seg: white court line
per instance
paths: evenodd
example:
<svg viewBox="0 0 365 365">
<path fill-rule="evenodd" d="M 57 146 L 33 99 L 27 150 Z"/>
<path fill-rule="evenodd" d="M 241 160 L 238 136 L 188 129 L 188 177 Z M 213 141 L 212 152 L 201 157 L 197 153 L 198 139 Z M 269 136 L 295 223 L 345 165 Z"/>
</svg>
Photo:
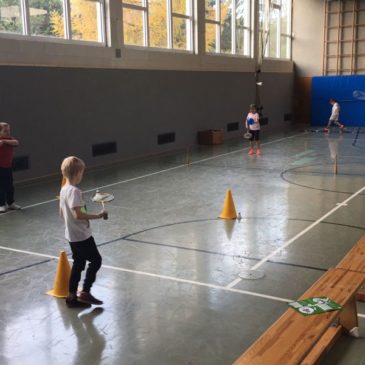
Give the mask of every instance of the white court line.
<svg viewBox="0 0 365 365">
<path fill-rule="evenodd" d="M 31 255 L 45 257 L 53 259 L 58 259 L 58 257 L 56 256 L 49 255 L 35 252 L 23 250 L 17 249 L 1 246 L 0 245 L 0 249 L 1 249 L 14 252 L 23 253 Z"/>
<path fill-rule="evenodd" d="M 193 285 L 235 293 L 244 294 L 251 296 L 287 303 L 295 301 L 292 299 L 288 299 L 275 296 L 267 295 L 255 292 L 237 289 L 231 288 L 226 287 L 228 286 L 223 286 L 212 284 L 196 281 L 169 276 L 156 274 L 143 271 L 129 269 L 107 265 L 102 265 L 102 268 L 123 272 L 146 276 L 166 280 Z M 58 257 L 39 253 L 29 251 L 14 249 L 6 247 L 0 246 L 0 250 L 1 249 L 38 256 L 51 258 L 54 259 L 59 259 Z M 365 314 L 358 313 L 358 317 L 365 318 Z"/>
<path fill-rule="evenodd" d="M 156 175 L 171 171 L 185 167 L 191 165 L 199 164 L 200 163 L 225 156 L 236 153 L 241 152 L 249 147 L 245 147 L 245 148 L 217 155 L 203 159 L 192 162 L 188 165 L 189 164 L 184 164 L 173 167 L 166 169 L 161 170 L 151 173 L 132 178 L 105 185 L 98 187 L 82 191 L 86 193 L 92 192 L 98 189 L 100 190 L 106 188 L 118 185 L 127 183 Z M 280 142 L 288 139 L 297 137 L 307 133 L 306 131 L 302 133 L 282 138 L 264 143 L 261 143 L 261 145 L 267 145 Z M 58 198 L 53 199 L 37 203 L 22 207 L 22 211 L 23 210 L 35 207 L 53 202 L 58 201 Z M 0 217 L 9 214 L 15 211 L 10 211 L 1 214 Z"/>
<path fill-rule="evenodd" d="M 342 207 L 347 205 L 347 203 L 365 190 L 365 186 L 359 190 L 352 195 L 341 203 L 337 203 L 337 205 L 331 210 L 316 221 L 300 232 L 275 250 L 270 254 L 261 260 L 255 265 L 250 270 L 256 270 L 260 267 L 279 252 L 290 245 L 299 238 L 316 226 L 320 223 L 326 218 Z M 227 288 L 231 288 L 241 281 L 242 279 L 238 278 L 234 280 L 234 281 L 227 285 Z"/>
<path fill-rule="evenodd" d="M 190 280 L 169 276 L 150 273 L 148 272 L 129 269 L 107 265 L 102 265 L 102 267 L 111 270 L 119 271 L 161 279 L 173 281 L 183 283 L 211 288 L 221 290 L 239 293 L 263 298 L 278 301 L 285 302 L 289 302 L 293 300 L 273 296 L 247 291 L 236 289 L 227 289 L 226 287 L 207 283 Z M 16 249 L 0 246 L 0 249 L 15 252 L 27 254 L 29 255 L 45 257 L 58 260 L 59 258 L 55 256 L 29 251 Z"/>
<path fill-rule="evenodd" d="M 273 296 L 262 294 L 255 292 L 248 291 L 237 289 L 232 288 L 228 288 L 224 286 L 217 285 L 196 281 L 169 276 L 156 274 L 151 273 L 142 271 L 128 269 L 107 265 L 102 265 L 103 268 L 119 271 L 131 273 L 146 276 L 167 280 L 194 285 L 215 289 L 238 293 L 245 294 L 252 296 L 259 297 L 276 301 L 286 302 L 290 302 L 293 300 Z"/>
</svg>

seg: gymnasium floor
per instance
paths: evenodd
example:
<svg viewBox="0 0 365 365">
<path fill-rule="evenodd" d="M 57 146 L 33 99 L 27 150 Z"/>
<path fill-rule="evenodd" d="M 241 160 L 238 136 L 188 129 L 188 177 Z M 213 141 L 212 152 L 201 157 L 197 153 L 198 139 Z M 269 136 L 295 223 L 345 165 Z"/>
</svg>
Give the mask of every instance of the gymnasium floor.
<svg viewBox="0 0 365 365">
<path fill-rule="evenodd" d="M 63 238 L 63 223 L 58 214 L 59 179 L 16 186 L 17 203 L 25 207 L 22 211 L 5 213 L 0 216 L 0 365 L 108 364 L 123 365 L 229 365 L 273 323 L 288 307 L 286 302 L 297 298 L 330 267 L 335 266 L 365 231 L 365 135 L 362 129 L 354 128 L 341 135 L 334 129 L 329 136 L 317 131 L 297 128 L 285 133 L 269 135 L 263 131 L 262 156 L 248 156 L 246 140 L 234 140 L 218 146 L 196 148 L 191 151 L 188 165 L 185 151 L 139 161 L 135 161 L 87 171 L 81 185 L 90 212 L 101 208 L 89 200 L 96 188 L 115 194 L 115 200 L 108 204 L 109 220 L 92 221 L 92 230 L 104 260 L 92 293 L 104 300 L 104 306 L 83 310 L 66 308 L 64 301 L 44 294 L 53 287 L 59 250 L 70 251 Z M 360 316 L 360 339 L 343 337 L 322 363 L 326 365 L 365 365 L 365 305 L 359 303 L 358 308 Z M 218 219 L 228 188 L 232 191 L 236 209 L 243 219 L 234 221 Z M 253 267 L 266 275 L 256 280 L 241 280 L 238 273 Z M 334 161 L 337 154 L 338 174 L 334 175 Z"/>
</svg>

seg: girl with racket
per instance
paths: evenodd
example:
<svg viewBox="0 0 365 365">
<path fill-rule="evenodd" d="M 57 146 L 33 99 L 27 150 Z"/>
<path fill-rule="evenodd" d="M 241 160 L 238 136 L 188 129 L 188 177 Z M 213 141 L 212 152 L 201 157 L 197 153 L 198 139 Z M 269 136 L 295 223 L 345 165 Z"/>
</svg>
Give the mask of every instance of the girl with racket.
<svg viewBox="0 0 365 365">
<path fill-rule="evenodd" d="M 249 155 L 253 155 L 255 153 L 254 148 L 256 145 L 256 153 L 257 155 L 261 155 L 260 143 L 259 136 L 260 138 L 260 127 L 259 114 L 257 111 L 256 106 L 255 104 L 251 104 L 249 108 L 249 112 L 246 119 L 245 124 L 245 126 L 247 130 L 251 135 L 249 139 L 250 143 Z"/>
</svg>

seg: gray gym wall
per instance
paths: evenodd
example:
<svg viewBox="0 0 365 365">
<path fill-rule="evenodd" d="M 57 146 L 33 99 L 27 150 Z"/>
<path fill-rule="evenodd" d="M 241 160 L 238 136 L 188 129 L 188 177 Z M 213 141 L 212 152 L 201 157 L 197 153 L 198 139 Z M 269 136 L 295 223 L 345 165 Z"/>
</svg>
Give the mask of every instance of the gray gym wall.
<svg viewBox="0 0 365 365">
<path fill-rule="evenodd" d="M 311 0 L 293 0 L 293 22 L 292 58 L 295 63 L 296 73 L 296 77 L 307 77 L 318 76 L 322 74 L 323 51 L 324 43 L 324 5 L 325 1 Z"/>
<path fill-rule="evenodd" d="M 224 129 L 225 139 L 241 136 L 243 130 L 241 122 L 247 111 L 248 105 L 254 101 L 255 82 L 253 73 L 233 72 L 163 71 L 153 70 L 99 69 L 14 66 L 0 66 L 0 119 L 11 123 L 12 133 L 22 144 L 16 151 L 16 156 L 29 156 L 29 169 L 15 172 L 15 177 L 17 181 L 58 173 L 60 163 L 66 155 L 76 155 L 84 159 L 88 166 L 96 166 L 183 148 L 197 144 L 197 131 L 208 129 Z M 269 117 L 269 124 L 263 127 L 263 132 L 287 127 L 289 122 L 284 122 L 284 114 L 291 113 L 291 102 L 293 73 L 263 73 L 262 100 L 265 116 Z M 92 158 L 92 144 L 117 142 L 117 152 Z M 175 132 L 175 143 L 157 145 L 158 134 Z M 240 131 L 226 132 L 227 123 L 240 122 Z"/>
</svg>

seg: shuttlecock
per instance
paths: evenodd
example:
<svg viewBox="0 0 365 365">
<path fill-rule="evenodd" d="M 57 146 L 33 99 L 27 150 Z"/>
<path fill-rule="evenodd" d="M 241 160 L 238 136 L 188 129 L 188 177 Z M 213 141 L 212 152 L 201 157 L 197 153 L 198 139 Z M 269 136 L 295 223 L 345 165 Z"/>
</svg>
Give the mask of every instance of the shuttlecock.
<svg viewBox="0 0 365 365">
<path fill-rule="evenodd" d="M 242 219 L 241 213 L 239 212 L 237 216 L 237 219 L 240 220 Z"/>
<path fill-rule="evenodd" d="M 92 198 L 93 201 L 97 202 L 101 200 L 102 199 L 102 195 L 99 190 L 96 190 L 96 191 L 93 197 Z"/>
</svg>

